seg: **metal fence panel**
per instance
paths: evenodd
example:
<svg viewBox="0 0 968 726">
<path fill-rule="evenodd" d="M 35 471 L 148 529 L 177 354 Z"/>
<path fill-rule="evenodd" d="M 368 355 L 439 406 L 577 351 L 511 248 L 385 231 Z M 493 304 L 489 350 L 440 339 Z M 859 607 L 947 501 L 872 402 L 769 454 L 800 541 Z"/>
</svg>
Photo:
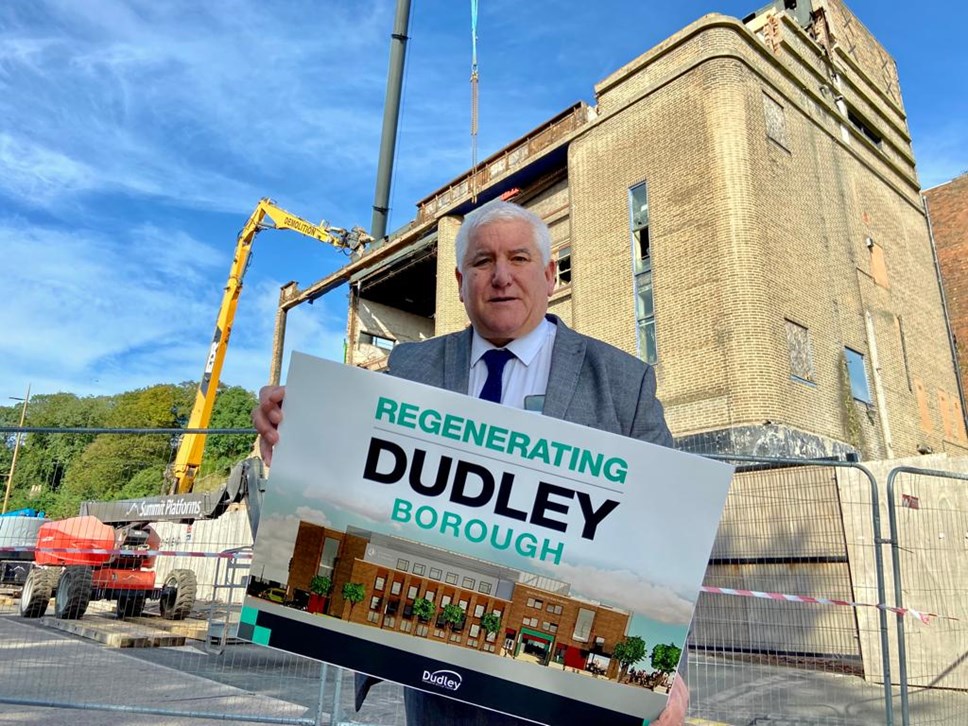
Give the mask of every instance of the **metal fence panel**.
<svg viewBox="0 0 968 726">
<path fill-rule="evenodd" d="M 946 724 L 965 723 L 968 712 L 968 474 L 903 467 L 891 471 L 887 481 L 891 544 L 894 606 L 920 610 L 928 622 L 899 614 L 895 616 L 898 671 L 902 694 L 901 706 L 903 723 Z M 934 695 L 926 707 L 925 698 Z"/>
<path fill-rule="evenodd" d="M 930 472 L 897 474 L 897 500 L 887 498 L 888 465 L 875 468 L 877 483 L 865 467 L 839 463 L 732 457 L 742 465 L 730 493 L 699 600 L 687 651 L 692 718 L 727 724 L 831 724 L 915 723 L 964 724 L 968 605 L 968 487 Z M 15 587 L 0 593 L 0 700 L 12 709 L 42 706 L 149 714 L 185 719 L 304 724 L 352 723 L 403 726 L 402 688 L 388 683 L 374 688 L 360 713 L 354 712 L 352 673 L 235 640 L 233 628 L 248 574 L 248 548 L 252 540 L 245 508 L 236 506 L 214 520 L 157 524 L 158 548 L 168 552 L 154 561 L 158 588 L 171 570 L 192 570 L 197 578 L 197 601 L 186 621 L 164 621 L 156 603 L 149 603 L 142 617 L 119 618 L 113 603 L 93 603 L 80 621 L 19 617 Z M 881 559 L 892 542 L 904 605 L 960 619 L 935 618 L 926 626 L 906 615 L 899 639 L 894 616 L 876 605 L 894 604 L 884 594 L 896 584 Z M 890 515 L 896 520 L 890 537 L 884 537 L 878 525 Z"/>
</svg>

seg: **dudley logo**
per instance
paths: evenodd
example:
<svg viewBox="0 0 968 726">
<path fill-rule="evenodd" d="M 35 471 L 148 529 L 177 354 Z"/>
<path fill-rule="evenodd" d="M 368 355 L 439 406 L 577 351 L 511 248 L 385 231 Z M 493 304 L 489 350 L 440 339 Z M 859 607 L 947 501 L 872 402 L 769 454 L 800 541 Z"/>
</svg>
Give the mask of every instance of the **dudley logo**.
<svg viewBox="0 0 968 726">
<path fill-rule="evenodd" d="M 422 679 L 423 683 L 431 684 L 443 689 L 453 691 L 457 691 L 460 687 L 462 683 L 462 679 L 461 675 L 453 671 L 447 670 L 439 670 L 432 673 L 424 669 Z"/>
</svg>

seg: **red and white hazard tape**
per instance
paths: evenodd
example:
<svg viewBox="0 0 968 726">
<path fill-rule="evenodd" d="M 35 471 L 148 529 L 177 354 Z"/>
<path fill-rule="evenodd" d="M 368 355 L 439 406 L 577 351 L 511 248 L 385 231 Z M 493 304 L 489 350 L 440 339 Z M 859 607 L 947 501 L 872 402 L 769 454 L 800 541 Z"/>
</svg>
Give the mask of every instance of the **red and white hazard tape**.
<svg viewBox="0 0 968 726">
<path fill-rule="evenodd" d="M 835 605 L 853 607 L 869 607 L 883 610 L 904 616 L 912 616 L 928 625 L 931 618 L 940 618 L 948 620 L 957 620 L 959 619 L 932 613 L 921 612 L 912 608 L 902 608 L 894 607 L 883 604 L 863 603 L 837 599 L 756 591 L 741 589 L 701 586 L 701 592 L 707 593 L 759 598 L 790 602 L 798 602 L 825 605 Z"/>
<path fill-rule="evenodd" d="M 62 554 L 90 554 L 116 556 L 156 556 L 210 558 L 235 559 L 247 559 L 252 557 L 251 552 L 208 552 L 165 550 L 135 550 L 113 549 L 83 548 L 54 548 L 32 547 L 0 547 L 0 553 L 7 553 L 14 552 L 21 553 L 25 552 L 29 553 L 44 552 Z"/>
</svg>

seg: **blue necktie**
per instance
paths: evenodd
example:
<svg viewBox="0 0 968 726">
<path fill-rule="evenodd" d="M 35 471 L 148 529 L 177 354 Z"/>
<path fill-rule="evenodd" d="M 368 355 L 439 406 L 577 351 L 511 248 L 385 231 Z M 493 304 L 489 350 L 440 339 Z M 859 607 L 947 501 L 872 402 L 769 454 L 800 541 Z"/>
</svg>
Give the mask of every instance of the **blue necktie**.
<svg viewBox="0 0 968 726">
<path fill-rule="evenodd" d="M 511 351 L 504 349 L 492 349 L 484 353 L 482 358 L 488 368 L 488 374 L 484 385 L 480 393 L 479 398 L 497 403 L 501 403 L 502 389 L 502 381 L 503 371 L 508 361 L 515 357 Z"/>
</svg>

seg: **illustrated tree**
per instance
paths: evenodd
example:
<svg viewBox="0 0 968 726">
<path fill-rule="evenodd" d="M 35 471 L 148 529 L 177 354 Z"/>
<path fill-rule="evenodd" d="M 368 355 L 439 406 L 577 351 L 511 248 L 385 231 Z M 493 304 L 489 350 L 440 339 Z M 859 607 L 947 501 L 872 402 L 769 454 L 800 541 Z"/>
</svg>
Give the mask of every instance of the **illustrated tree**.
<svg viewBox="0 0 968 726">
<path fill-rule="evenodd" d="M 343 599 L 350 603 L 350 611 L 349 616 L 352 618 L 353 609 L 357 603 L 361 602 L 365 596 L 365 586 L 360 583 L 347 582 L 343 585 L 342 592 Z"/>
<path fill-rule="evenodd" d="M 623 681 L 630 667 L 644 658 L 646 654 L 646 643 L 640 636 L 627 636 L 616 645 L 613 651 L 613 657 L 619 662 L 620 666 L 619 681 Z"/>
<path fill-rule="evenodd" d="M 484 615 L 481 619 L 481 628 L 488 636 L 495 633 L 500 629 L 501 623 L 501 618 L 493 612 Z M 483 646 L 484 638 L 482 638 L 482 648 Z"/>
<path fill-rule="evenodd" d="M 436 613 L 436 608 L 432 602 L 425 598 L 419 598 L 414 601 L 413 608 L 413 613 L 422 621 L 429 621 Z M 412 632 L 415 636 L 418 628 L 414 628 Z"/>
<path fill-rule="evenodd" d="M 458 605 L 454 603 L 449 603 L 442 609 L 441 616 L 445 624 L 450 624 L 453 629 L 463 623 L 465 616 L 464 610 Z"/>
<path fill-rule="evenodd" d="M 317 575 L 312 578 L 310 585 L 310 591 L 315 594 L 324 596 L 328 596 L 332 588 L 332 581 L 330 577 Z"/>
<path fill-rule="evenodd" d="M 654 670 L 661 673 L 666 677 L 675 671 L 678 665 L 682 652 L 680 648 L 672 644 L 657 644 L 653 649 L 651 655 L 651 665 Z"/>
</svg>

